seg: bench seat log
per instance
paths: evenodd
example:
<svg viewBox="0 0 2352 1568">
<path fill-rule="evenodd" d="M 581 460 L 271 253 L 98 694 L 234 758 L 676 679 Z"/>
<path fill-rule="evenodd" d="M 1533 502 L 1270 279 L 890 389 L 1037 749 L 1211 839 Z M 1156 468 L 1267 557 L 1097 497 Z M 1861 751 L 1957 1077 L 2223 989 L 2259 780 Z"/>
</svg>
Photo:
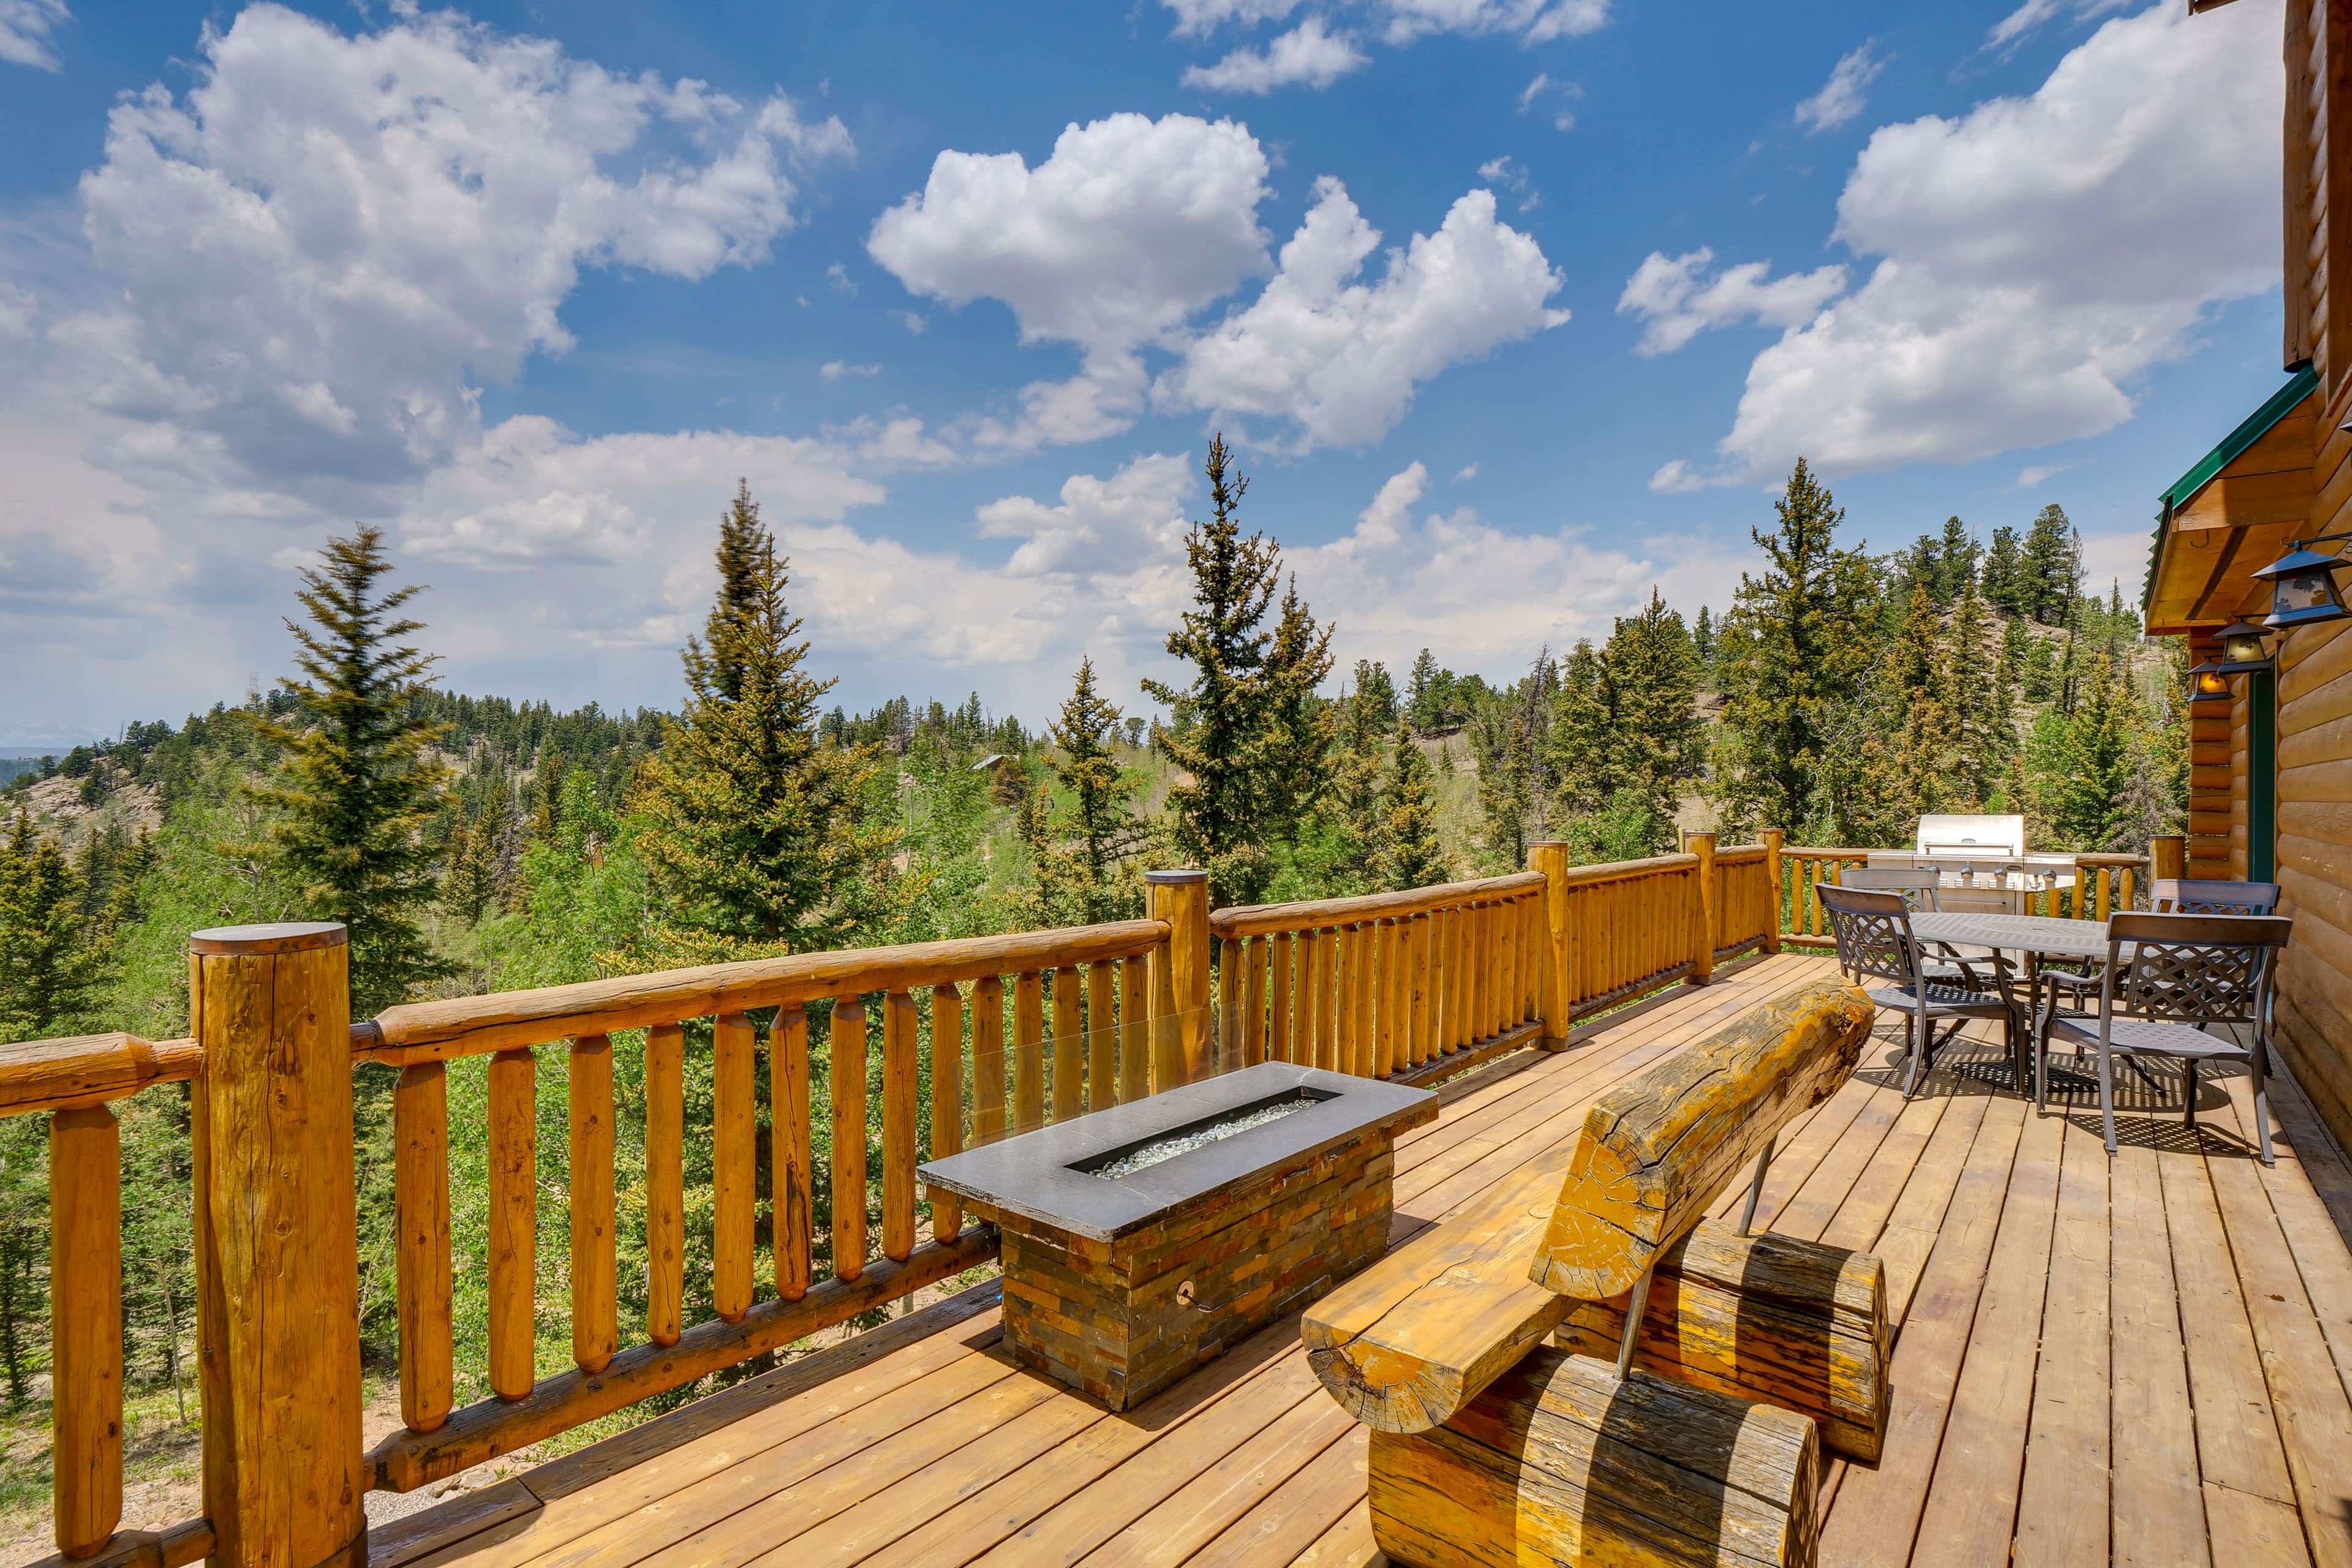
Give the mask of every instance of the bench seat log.
<svg viewBox="0 0 2352 1568">
<path fill-rule="evenodd" d="M 1563 1177 L 1562 1166 L 1549 1165 L 1519 1172 L 1444 1224 L 1428 1229 L 1308 1309 L 1301 1332 L 1311 1366 L 1333 1398 L 1354 1417 L 1378 1432 L 1423 1432 L 1442 1424 L 1560 1323 L 1573 1304 L 1528 1279 L 1527 1262 L 1549 1225 Z"/>
<path fill-rule="evenodd" d="M 1817 1557 L 1821 1449 L 1814 1424 L 1797 1414 L 1635 1373 L 1621 1384 L 1609 1363 L 1542 1346 L 1531 1352 L 1444 1426 L 1420 1434 L 1373 1433 L 1370 1445 L 1368 1481 L 1372 1534 L 1389 1558 L 1421 1568 L 1531 1568 L 1537 1564 L 1602 1563 L 1735 1568 L 1769 1564 L 1811 1568 Z"/>
<path fill-rule="evenodd" d="M 1789 1120 L 1834 1093 L 1852 1075 L 1870 1031 L 1875 1007 L 1861 990 L 1839 982 L 1824 982 L 1742 1015 L 1700 1041 L 1612 1089 L 1591 1106 L 1552 1218 L 1530 1265 L 1529 1278 L 1561 1295 L 1590 1302 L 1622 1296 L 1698 1221 L 1723 1187 L 1762 1152 Z"/>
<path fill-rule="evenodd" d="M 1789 1409 L 1820 1422 L 1822 1446 L 1830 1453 L 1871 1465 L 1879 1459 L 1887 1419 L 1889 1335 L 1883 1266 L 1873 1255 L 1765 1233 L 1742 1237 L 1728 1221 L 1705 1221 L 1660 1259 L 1635 1345 L 1633 1366 L 1681 1383 Z M 1562 1349 L 1613 1362 L 1622 1340 L 1626 1302 L 1573 1303 L 1554 1341 Z"/>
</svg>

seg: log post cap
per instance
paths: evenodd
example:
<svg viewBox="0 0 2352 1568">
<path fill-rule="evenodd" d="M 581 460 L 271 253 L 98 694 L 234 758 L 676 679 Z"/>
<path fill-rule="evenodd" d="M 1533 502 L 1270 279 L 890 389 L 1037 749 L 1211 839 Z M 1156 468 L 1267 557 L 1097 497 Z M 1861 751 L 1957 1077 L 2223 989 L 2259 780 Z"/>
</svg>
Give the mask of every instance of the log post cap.
<svg viewBox="0 0 2352 1568">
<path fill-rule="evenodd" d="M 188 950 L 196 954 L 248 956 L 306 951 L 346 945 L 348 929 L 341 922 L 275 922 L 206 929 L 191 934 Z"/>
<path fill-rule="evenodd" d="M 1189 885 L 1205 882 L 1207 874 L 1204 869 L 1194 868 L 1173 869 L 1147 871 L 1143 879 L 1148 884 L 1167 885 Z"/>
</svg>

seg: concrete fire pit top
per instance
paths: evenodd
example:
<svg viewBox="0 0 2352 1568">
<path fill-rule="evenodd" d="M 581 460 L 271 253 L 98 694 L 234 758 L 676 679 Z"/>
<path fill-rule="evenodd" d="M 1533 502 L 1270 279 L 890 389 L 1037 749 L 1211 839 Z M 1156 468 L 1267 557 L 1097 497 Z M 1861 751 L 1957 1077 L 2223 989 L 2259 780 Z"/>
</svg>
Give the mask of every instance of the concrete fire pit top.
<svg viewBox="0 0 2352 1568">
<path fill-rule="evenodd" d="M 920 1166 L 922 1181 L 1006 1212 L 1102 1243 L 1115 1242 L 1202 1199 L 1283 1167 L 1294 1167 L 1373 1128 L 1394 1133 L 1434 1118 L 1438 1103 L 1434 1092 L 1289 1064 L 1266 1063 L 1074 1119 Z M 1094 1174 L 1087 1166 L 1108 1163 L 1122 1152 L 1255 1104 L 1302 1092 L 1317 1097 L 1318 1103 L 1117 1178 Z"/>
</svg>

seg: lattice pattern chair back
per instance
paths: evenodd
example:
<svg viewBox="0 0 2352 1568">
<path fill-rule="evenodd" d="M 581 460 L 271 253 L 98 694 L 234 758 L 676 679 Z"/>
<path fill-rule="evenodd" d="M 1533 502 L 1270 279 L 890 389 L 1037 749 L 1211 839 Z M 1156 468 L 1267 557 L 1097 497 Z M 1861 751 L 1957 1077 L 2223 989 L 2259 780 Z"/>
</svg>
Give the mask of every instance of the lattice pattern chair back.
<svg viewBox="0 0 2352 1568">
<path fill-rule="evenodd" d="M 2281 889 L 2277 883 L 2263 882 L 2165 879 L 2155 881 L 2150 891 L 2151 906 L 2159 912 L 2255 916 L 2272 915 L 2280 900 Z"/>
<path fill-rule="evenodd" d="M 2116 1001 L 2119 1010 L 2141 1017 L 2196 1024 L 2254 1024 L 2265 1021 L 2273 957 L 2287 942 L 2293 922 L 2285 918 L 2244 915 L 2117 913 L 2109 921 L 2109 937 L 2120 968 Z"/>
<path fill-rule="evenodd" d="M 1923 906 L 1930 911 L 1939 911 L 1940 873 L 1931 868 L 1853 868 L 1841 872 L 1839 886 L 1901 893 L 1907 907 L 1915 911 Z"/>
<path fill-rule="evenodd" d="M 1823 883 L 1816 890 L 1830 916 L 1841 967 L 1851 974 L 1874 976 L 1908 984 L 1917 977 L 1916 947 L 1911 933 L 1908 906 L 1898 893 Z"/>
</svg>

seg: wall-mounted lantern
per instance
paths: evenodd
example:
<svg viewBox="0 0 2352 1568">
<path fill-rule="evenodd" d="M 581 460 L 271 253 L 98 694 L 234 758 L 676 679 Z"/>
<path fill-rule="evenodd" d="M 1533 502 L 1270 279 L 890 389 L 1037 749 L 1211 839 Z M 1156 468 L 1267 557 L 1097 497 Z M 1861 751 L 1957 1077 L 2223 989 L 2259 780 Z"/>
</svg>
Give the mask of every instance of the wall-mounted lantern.
<svg viewBox="0 0 2352 1568">
<path fill-rule="evenodd" d="M 2273 663 L 2266 642 L 2269 634 L 2266 627 L 2242 620 L 2223 629 L 2220 635 L 2221 652 L 2220 669 L 2224 676 L 2271 670 Z"/>
<path fill-rule="evenodd" d="M 2352 562 L 2311 552 L 2309 545 L 2352 538 L 2352 531 L 2291 542 L 2290 552 L 2276 563 L 2252 574 L 2257 580 L 2269 582 L 2273 588 L 2273 611 L 2262 623 L 2269 628 L 2282 629 L 2336 621 L 2352 615 L 2333 575 L 2336 570 L 2352 566 Z"/>
<path fill-rule="evenodd" d="M 2227 679 L 2221 672 L 2221 667 L 2218 660 L 2209 659 L 2189 669 L 2189 700 L 2191 704 L 2228 703 L 2233 700 Z"/>
</svg>

